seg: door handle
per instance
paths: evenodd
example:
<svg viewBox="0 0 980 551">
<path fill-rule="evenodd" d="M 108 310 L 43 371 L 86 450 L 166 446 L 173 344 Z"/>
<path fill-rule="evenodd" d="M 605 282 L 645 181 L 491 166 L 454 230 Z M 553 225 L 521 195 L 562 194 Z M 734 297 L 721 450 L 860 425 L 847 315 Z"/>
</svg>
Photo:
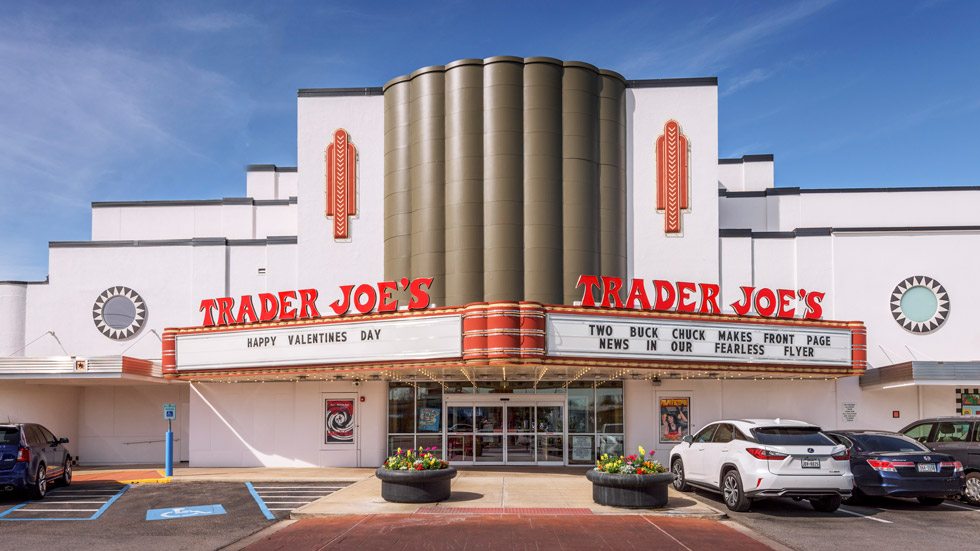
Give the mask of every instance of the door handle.
<svg viewBox="0 0 980 551">
<path fill-rule="evenodd" d="M 724 448 L 720 450 L 723 452 L 727 452 L 729 451 L 728 448 Z"/>
</svg>

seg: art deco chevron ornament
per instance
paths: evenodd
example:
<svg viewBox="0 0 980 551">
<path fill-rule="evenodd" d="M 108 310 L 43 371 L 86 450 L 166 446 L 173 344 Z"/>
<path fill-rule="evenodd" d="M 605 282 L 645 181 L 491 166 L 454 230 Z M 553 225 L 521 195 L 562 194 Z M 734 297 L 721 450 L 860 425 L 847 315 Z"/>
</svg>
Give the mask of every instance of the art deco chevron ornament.
<svg viewBox="0 0 980 551">
<path fill-rule="evenodd" d="M 657 210 L 664 213 L 665 234 L 682 235 L 680 212 L 690 210 L 689 169 L 689 141 L 682 133 L 679 124 L 673 120 L 669 120 L 665 125 L 663 134 L 657 139 Z"/>
<path fill-rule="evenodd" d="M 356 147 L 351 143 L 348 132 L 343 129 L 337 129 L 334 133 L 333 142 L 327 146 L 326 154 L 327 194 L 326 214 L 327 218 L 334 217 L 333 233 L 335 239 L 349 239 L 350 235 L 349 226 L 349 217 L 356 215 L 356 176 L 357 154 Z"/>
</svg>

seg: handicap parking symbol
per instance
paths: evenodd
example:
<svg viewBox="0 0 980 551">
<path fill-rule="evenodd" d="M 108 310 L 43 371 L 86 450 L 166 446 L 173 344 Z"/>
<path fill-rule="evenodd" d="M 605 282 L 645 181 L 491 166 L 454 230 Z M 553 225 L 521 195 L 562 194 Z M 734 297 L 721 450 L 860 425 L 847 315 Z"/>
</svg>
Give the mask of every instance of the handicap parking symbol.
<svg viewBox="0 0 980 551">
<path fill-rule="evenodd" d="M 153 520 L 174 519 L 226 514 L 225 509 L 220 505 L 207 505 L 197 506 L 179 507 L 160 509 L 151 509 L 147 511 L 146 518 L 147 521 Z"/>
</svg>

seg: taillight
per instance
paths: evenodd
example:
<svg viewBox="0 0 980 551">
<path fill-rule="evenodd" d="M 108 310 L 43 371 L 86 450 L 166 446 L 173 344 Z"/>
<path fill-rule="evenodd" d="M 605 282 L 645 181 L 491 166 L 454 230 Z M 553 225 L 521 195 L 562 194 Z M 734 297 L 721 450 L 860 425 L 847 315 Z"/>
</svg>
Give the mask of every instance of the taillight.
<svg viewBox="0 0 980 551">
<path fill-rule="evenodd" d="M 955 461 L 953 462 L 942 462 L 939 467 L 942 468 L 953 467 L 955 473 L 963 471 L 963 464 L 959 461 Z"/>
<path fill-rule="evenodd" d="M 765 450 L 766 449 L 752 448 L 748 448 L 745 450 L 759 460 L 782 460 L 788 457 L 788 454 Z"/>
<path fill-rule="evenodd" d="M 870 459 L 866 460 L 873 470 L 881 472 L 897 472 L 896 466 L 897 464 L 889 461 L 875 460 Z"/>
<path fill-rule="evenodd" d="M 19 448 L 16 458 L 16 462 L 30 462 L 30 450 L 27 448 Z"/>
<path fill-rule="evenodd" d="M 849 452 L 846 448 L 838 455 L 832 455 L 833 460 L 849 460 L 850 458 Z"/>
</svg>

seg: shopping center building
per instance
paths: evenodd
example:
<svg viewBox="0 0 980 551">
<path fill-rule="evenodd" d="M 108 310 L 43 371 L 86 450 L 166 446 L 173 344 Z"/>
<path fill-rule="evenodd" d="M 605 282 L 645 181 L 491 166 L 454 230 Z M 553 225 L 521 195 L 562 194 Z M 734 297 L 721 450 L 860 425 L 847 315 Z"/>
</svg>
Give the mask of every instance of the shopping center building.
<svg viewBox="0 0 980 551">
<path fill-rule="evenodd" d="M 163 404 L 176 404 L 176 458 L 196 466 L 377 466 L 396 447 L 435 447 L 455 464 L 590 465 L 599 454 L 645 447 L 661 458 L 682 436 L 718 418 L 780 417 L 805 420 L 829 428 L 898 428 L 921 417 L 967 413 L 980 396 L 980 330 L 967 313 L 980 310 L 976 281 L 980 266 L 980 187 L 946 187 L 934 180 L 919 188 L 837 188 L 828 169 L 826 189 L 777 186 L 772 154 L 719 160 L 717 79 L 632 80 L 585 63 L 543 58 L 494 57 L 426 67 L 376 88 L 298 90 L 297 166 L 249 165 L 243 197 L 203 200 L 94 202 L 91 241 L 50 243 L 46 282 L 0 282 L 0 419 L 35 421 L 72 440 L 69 447 L 83 464 L 158 463 L 163 460 Z"/>
</svg>

